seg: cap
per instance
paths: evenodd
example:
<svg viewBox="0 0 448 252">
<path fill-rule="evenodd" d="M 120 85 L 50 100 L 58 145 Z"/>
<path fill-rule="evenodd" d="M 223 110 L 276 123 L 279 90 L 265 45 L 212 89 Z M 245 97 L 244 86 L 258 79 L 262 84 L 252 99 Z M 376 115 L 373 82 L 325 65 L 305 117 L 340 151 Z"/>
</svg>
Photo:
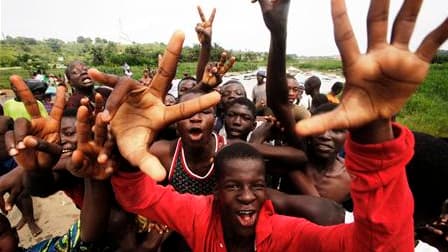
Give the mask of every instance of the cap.
<svg viewBox="0 0 448 252">
<path fill-rule="evenodd" d="M 48 86 L 49 85 L 45 82 L 39 80 L 33 79 L 28 79 L 30 80 L 25 80 L 25 82 L 32 93 L 39 92 L 39 91 L 44 92 L 45 92 Z"/>
<path fill-rule="evenodd" d="M 266 77 L 266 71 L 260 70 L 262 71 L 258 71 L 256 75 L 259 76 Z"/>
</svg>

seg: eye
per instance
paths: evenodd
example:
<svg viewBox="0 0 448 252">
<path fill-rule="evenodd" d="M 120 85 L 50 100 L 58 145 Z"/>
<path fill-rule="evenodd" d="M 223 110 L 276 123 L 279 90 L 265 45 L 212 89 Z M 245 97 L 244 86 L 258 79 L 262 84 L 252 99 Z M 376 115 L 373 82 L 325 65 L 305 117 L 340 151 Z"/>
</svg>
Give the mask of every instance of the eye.
<svg viewBox="0 0 448 252">
<path fill-rule="evenodd" d="M 225 93 L 224 91 L 222 95 L 225 96 L 229 96 L 230 94 L 230 92 L 229 91 L 225 91 Z"/>
<path fill-rule="evenodd" d="M 257 183 L 253 185 L 253 189 L 256 190 L 263 190 L 265 188 L 265 184 L 263 183 Z"/>
<path fill-rule="evenodd" d="M 226 190 L 232 191 L 236 191 L 240 189 L 239 185 L 235 184 L 227 184 L 225 187 Z"/>
</svg>

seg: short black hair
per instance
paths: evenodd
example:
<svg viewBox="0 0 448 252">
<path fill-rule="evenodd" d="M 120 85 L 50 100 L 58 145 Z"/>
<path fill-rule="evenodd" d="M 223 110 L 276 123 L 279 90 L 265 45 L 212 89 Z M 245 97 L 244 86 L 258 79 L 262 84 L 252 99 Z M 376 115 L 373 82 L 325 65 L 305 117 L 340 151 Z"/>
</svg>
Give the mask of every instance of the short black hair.
<svg viewBox="0 0 448 252">
<path fill-rule="evenodd" d="M 343 83 L 338 81 L 339 82 L 336 82 L 332 85 L 331 90 L 333 93 L 337 95 L 338 94 L 342 91 L 343 87 Z"/>
<path fill-rule="evenodd" d="M 262 164 L 262 168 L 265 169 L 264 164 L 264 160 L 262 154 L 249 144 L 248 143 L 238 142 L 240 143 L 235 143 L 227 146 L 220 150 L 217 154 L 214 163 L 216 177 L 218 181 L 223 174 L 223 170 L 226 164 L 229 160 L 236 159 L 246 159 L 259 160 Z"/>
<path fill-rule="evenodd" d="M 319 87 L 319 89 L 321 85 L 321 81 L 319 77 L 315 76 L 312 76 L 308 78 L 305 82 L 305 84 L 307 84 L 311 86 L 312 87 Z"/>
<path fill-rule="evenodd" d="M 70 108 L 66 108 L 64 109 L 62 117 L 76 117 L 77 115 L 77 108 L 69 107 Z"/>
<path fill-rule="evenodd" d="M 195 81 L 197 84 L 197 79 L 192 76 L 188 75 L 184 77 L 178 82 L 177 90 L 179 91 L 180 89 L 180 87 L 184 81 L 189 80 Z"/>
<path fill-rule="evenodd" d="M 240 97 L 235 99 L 234 99 L 229 102 L 225 110 L 225 113 L 227 113 L 227 110 L 231 107 L 236 104 L 242 105 L 247 107 L 255 119 L 256 115 L 256 108 L 253 102 L 247 98 L 245 97 Z"/>
</svg>

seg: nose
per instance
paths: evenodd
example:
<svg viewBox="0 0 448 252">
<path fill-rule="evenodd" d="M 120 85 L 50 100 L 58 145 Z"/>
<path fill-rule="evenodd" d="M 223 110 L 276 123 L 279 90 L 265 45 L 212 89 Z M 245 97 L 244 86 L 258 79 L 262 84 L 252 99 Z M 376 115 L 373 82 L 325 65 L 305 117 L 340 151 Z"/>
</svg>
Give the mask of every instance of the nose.
<svg viewBox="0 0 448 252">
<path fill-rule="evenodd" d="M 239 116 L 235 116 L 233 121 L 232 124 L 235 125 L 240 126 L 241 124 L 241 117 Z"/>
<path fill-rule="evenodd" d="M 255 201 L 256 197 L 254 193 L 253 192 L 250 187 L 246 186 L 245 186 L 242 191 L 239 198 L 239 201 L 244 204 L 249 204 Z"/>
<path fill-rule="evenodd" d="M 190 118 L 190 122 L 201 122 L 202 120 L 201 113 L 197 113 L 195 114 L 191 117 Z"/>
<path fill-rule="evenodd" d="M 324 140 L 322 141 L 331 140 L 330 132 L 329 131 L 325 131 L 325 132 L 317 137 L 319 140 Z"/>
</svg>

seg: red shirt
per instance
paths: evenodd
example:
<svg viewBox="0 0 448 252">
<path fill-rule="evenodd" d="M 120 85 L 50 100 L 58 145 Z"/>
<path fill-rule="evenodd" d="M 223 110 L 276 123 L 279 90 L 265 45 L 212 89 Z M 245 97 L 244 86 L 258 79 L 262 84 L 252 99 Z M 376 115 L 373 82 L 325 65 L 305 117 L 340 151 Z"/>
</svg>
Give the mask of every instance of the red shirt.
<svg viewBox="0 0 448 252">
<path fill-rule="evenodd" d="M 256 228 L 255 251 L 414 251 L 414 237 L 412 215 L 414 209 L 412 195 L 407 183 L 405 165 L 412 158 L 414 141 L 412 133 L 403 127 L 394 124 L 395 139 L 379 144 L 362 145 L 352 142 L 349 136 L 346 146 L 346 166 L 352 177 L 351 193 L 354 203 L 355 223 L 323 227 L 303 219 L 275 214 L 271 202 L 267 200 L 261 209 Z M 149 177 L 139 171 L 138 173 L 119 173 L 111 179 L 117 199 L 125 210 L 136 213 L 167 225 L 183 235 L 193 251 L 226 251 L 223 235 L 220 215 L 213 196 L 198 196 L 176 193 L 172 187 L 163 187 L 158 185 Z"/>
</svg>

